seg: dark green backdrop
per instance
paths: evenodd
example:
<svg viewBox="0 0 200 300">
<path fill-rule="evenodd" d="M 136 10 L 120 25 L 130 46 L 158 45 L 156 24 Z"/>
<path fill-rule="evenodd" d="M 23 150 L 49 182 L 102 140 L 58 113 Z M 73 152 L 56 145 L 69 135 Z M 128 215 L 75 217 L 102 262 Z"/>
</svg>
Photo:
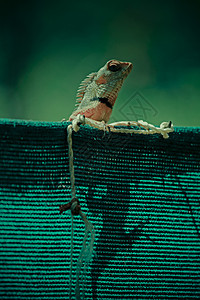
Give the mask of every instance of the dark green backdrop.
<svg viewBox="0 0 200 300">
<path fill-rule="evenodd" d="M 200 2 L 196 0 L 188 1 L 169 0 L 169 1 L 128 0 L 120 1 L 63 1 L 30 0 L 14 1 L 5 0 L 1 2 L 0 13 L 0 117 L 31 119 L 36 120 L 60 120 L 64 117 L 68 117 L 74 106 L 76 90 L 81 80 L 89 73 L 98 70 L 109 58 L 116 58 L 133 62 L 134 70 L 129 76 L 120 94 L 115 107 L 112 120 L 130 119 L 143 119 L 157 124 L 164 120 L 172 120 L 177 125 L 199 125 L 200 93 L 200 62 L 199 55 L 200 51 L 199 34 L 200 22 L 199 14 Z"/>
</svg>

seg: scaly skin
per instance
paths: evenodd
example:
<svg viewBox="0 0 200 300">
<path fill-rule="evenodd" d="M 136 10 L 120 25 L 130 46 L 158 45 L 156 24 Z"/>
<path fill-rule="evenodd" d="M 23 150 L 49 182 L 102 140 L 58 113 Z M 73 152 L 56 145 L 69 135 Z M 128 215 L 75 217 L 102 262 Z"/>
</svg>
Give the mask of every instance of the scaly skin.
<svg viewBox="0 0 200 300">
<path fill-rule="evenodd" d="M 124 81 L 132 69 L 133 65 L 129 62 L 121 62 L 113 59 L 107 62 L 98 72 L 89 74 L 86 78 L 81 84 L 77 94 L 77 103 L 78 107 L 72 114 L 69 119 L 71 121 L 79 114 L 81 114 L 88 118 L 98 121 L 103 121 L 107 123 L 110 117 L 111 113 L 119 92 Z"/>
</svg>

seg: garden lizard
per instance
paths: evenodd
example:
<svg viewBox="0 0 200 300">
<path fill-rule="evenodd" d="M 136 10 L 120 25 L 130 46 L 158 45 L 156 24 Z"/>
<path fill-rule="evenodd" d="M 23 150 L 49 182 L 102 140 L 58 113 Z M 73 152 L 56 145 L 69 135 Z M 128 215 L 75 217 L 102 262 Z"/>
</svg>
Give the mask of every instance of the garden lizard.
<svg viewBox="0 0 200 300">
<path fill-rule="evenodd" d="M 78 114 L 84 115 L 87 119 L 88 118 L 92 119 L 96 121 L 103 121 L 107 123 L 111 115 L 113 107 L 117 98 L 119 92 L 125 79 L 128 75 L 132 69 L 133 65 L 129 62 L 122 62 L 114 59 L 109 61 L 97 72 L 89 74 L 82 82 L 78 90 L 77 95 L 77 102 L 76 106 L 78 106 L 75 110 L 70 116 L 69 121 L 74 120 Z"/>
</svg>

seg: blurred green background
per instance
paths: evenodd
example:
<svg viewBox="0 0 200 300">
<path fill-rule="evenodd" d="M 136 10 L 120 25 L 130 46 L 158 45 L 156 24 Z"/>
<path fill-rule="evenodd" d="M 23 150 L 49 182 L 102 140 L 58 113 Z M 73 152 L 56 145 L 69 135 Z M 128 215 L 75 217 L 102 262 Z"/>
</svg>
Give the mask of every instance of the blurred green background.
<svg viewBox="0 0 200 300">
<path fill-rule="evenodd" d="M 64 0 L 52 1 L 40 0 L 19 1 L 1 1 L 0 16 L 0 117 L 52 121 L 59 121 L 63 118 L 67 119 L 74 108 L 76 92 L 81 80 L 92 71 L 96 71 L 110 59 L 114 58 L 124 61 L 131 61 L 135 67 L 125 81 L 116 103 L 111 121 L 129 119 L 129 120 L 144 119 L 155 124 L 171 120 L 178 126 L 200 126 L 199 114 L 200 106 L 200 1 L 171 0 L 165 1 L 134 0 L 114 1 L 69 1 Z"/>
</svg>

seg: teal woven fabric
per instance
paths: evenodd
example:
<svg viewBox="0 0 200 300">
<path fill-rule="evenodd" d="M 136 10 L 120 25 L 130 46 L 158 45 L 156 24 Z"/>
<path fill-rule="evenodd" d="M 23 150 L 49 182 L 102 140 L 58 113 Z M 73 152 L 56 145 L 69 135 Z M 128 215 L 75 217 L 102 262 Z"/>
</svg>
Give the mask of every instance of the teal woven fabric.
<svg viewBox="0 0 200 300">
<path fill-rule="evenodd" d="M 199 216 L 200 192 L 200 128 L 176 128 L 167 140 L 157 135 L 143 135 L 105 133 L 86 126 L 73 135 L 74 162 L 77 194 L 83 210 L 94 225 L 96 234 L 92 261 L 86 272 L 85 286 L 86 300 L 141 299 L 200 299 L 200 220 Z M 71 200 L 68 164 L 68 152 L 66 130 L 68 123 L 55 123 L 0 120 L 0 198 L 1 264 L 0 299 L 34 299 L 63 300 L 69 298 L 70 241 L 71 221 L 69 212 L 59 215 L 59 206 Z M 76 263 L 81 247 L 85 227 L 80 217 L 75 217 L 73 272 L 72 291 L 75 285 Z"/>
</svg>

